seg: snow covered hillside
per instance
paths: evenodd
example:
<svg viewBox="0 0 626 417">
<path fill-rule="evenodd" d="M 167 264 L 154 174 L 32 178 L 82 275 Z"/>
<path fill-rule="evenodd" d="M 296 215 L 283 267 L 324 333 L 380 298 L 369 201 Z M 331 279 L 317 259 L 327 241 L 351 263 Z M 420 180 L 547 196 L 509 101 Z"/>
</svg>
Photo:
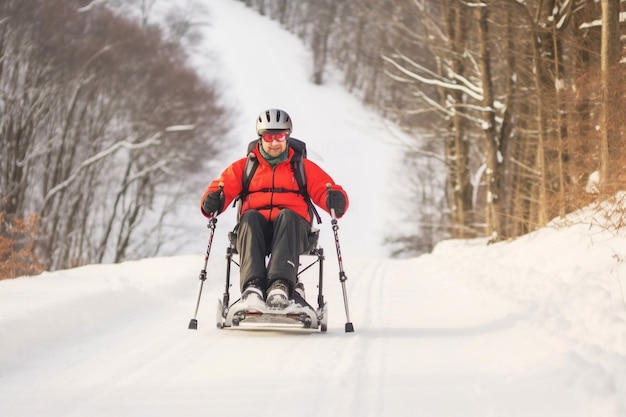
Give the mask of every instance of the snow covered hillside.
<svg viewBox="0 0 626 417">
<path fill-rule="evenodd" d="M 351 213 L 342 220 L 342 231 L 346 238 L 352 237 L 352 244 L 344 245 L 345 254 L 384 257 L 387 253 L 382 243 L 386 234 L 397 221 L 399 215 L 397 194 L 400 181 L 397 177 L 399 171 L 397 142 L 405 140 L 400 132 L 373 112 L 363 108 L 359 100 L 345 91 L 339 82 L 330 77 L 325 85 L 318 86 L 310 82 L 312 59 L 299 40 L 282 29 L 278 23 L 262 17 L 235 0 L 213 0 L 206 5 L 210 14 L 205 47 L 197 47 L 193 62 L 200 72 L 218 76 L 223 85 L 225 102 L 232 110 L 233 122 L 229 145 L 235 140 L 236 145 L 228 150 L 227 155 L 206 177 L 203 188 L 229 163 L 245 155 L 248 143 L 256 138 L 255 121 L 260 112 L 269 108 L 281 108 L 289 113 L 294 123 L 293 136 L 307 142 L 309 158 L 325 169 L 350 195 Z M 205 220 L 197 215 L 202 188 L 185 218 L 197 235 L 196 241 L 184 249 L 193 253 L 206 244 Z M 228 230 L 235 225 L 235 210 L 229 210 L 220 216 L 219 229 Z M 323 220 L 322 229 L 330 230 L 330 217 L 321 212 Z M 332 232 L 322 236 L 329 248 L 333 245 Z"/>
<path fill-rule="evenodd" d="M 227 99 L 237 111 L 233 132 L 240 136 L 242 148 L 254 133 L 252 119 L 265 107 L 283 107 L 292 114 L 296 125 L 295 135 L 307 140 L 331 173 L 352 195 L 352 210 L 339 222 L 353 333 L 344 333 L 345 316 L 332 233 L 327 217 L 321 229 L 326 253 L 324 290 L 330 313 L 327 333 L 238 331 L 215 329 L 216 305 L 224 290 L 226 234 L 231 220 L 219 218 L 195 332 L 186 328 L 195 309 L 208 232 L 196 205 L 182 222 L 196 233 L 198 242 L 179 255 L 111 265 L 95 265 L 0 282 L 0 416 L 39 417 L 208 417 L 379 416 L 478 417 L 626 417 L 626 231 L 614 234 L 606 226 L 610 211 L 584 210 L 516 241 L 487 246 L 482 239 L 443 242 L 429 255 L 403 260 L 385 259 L 379 238 L 394 210 L 375 189 L 387 190 L 387 171 L 395 163 L 383 123 L 335 86 L 313 86 L 308 83 L 308 58 L 297 40 L 235 0 L 210 0 L 211 25 L 207 30 L 214 40 L 223 79 L 229 84 Z M 281 44 L 287 59 L 260 66 L 254 52 Z M 309 271 L 304 278 L 310 302 L 315 292 L 316 271 Z M 377 160 L 376 169 L 358 164 L 364 157 Z M 262 81 L 278 77 L 277 84 Z M 242 150 L 232 149 L 234 159 Z"/>
<path fill-rule="evenodd" d="M 214 415 L 274 417 L 289 416 L 514 416 L 623 417 L 626 413 L 626 311 L 624 301 L 626 236 L 616 236 L 586 221 L 562 229 L 547 228 L 511 243 L 485 246 L 483 240 L 444 242 L 431 254 L 408 260 L 391 260 L 345 257 L 350 310 L 356 333 L 344 333 L 345 318 L 335 258 L 330 251 L 325 268 L 325 291 L 330 310 L 328 333 L 287 333 L 215 329 L 215 310 L 224 288 L 225 262 L 220 255 L 211 258 L 196 331 L 186 329 L 195 305 L 203 256 L 185 256 L 151 259 L 115 265 L 91 266 L 0 282 L 0 416 L 50 416 L 200 416 Z M 309 293 L 314 293 L 314 277 L 305 277 Z"/>
</svg>

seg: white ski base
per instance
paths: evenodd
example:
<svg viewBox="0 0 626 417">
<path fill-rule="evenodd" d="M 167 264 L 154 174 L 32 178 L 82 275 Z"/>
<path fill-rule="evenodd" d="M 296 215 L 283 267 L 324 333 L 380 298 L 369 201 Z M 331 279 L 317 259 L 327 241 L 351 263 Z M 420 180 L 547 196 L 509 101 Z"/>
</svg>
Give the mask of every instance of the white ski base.
<svg viewBox="0 0 626 417">
<path fill-rule="evenodd" d="M 322 333 L 326 331 L 326 305 L 324 304 L 323 308 L 317 311 L 302 299 L 292 300 L 291 305 L 283 309 L 277 309 L 259 305 L 252 307 L 247 306 L 239 299 L 227 309 L 223 308 L 222 302 L 218 299 L 217 328 L 243 329 L 254 330 L 305 330 L 309 331 L 314 330 L 321 329 Z"/>
</svg>

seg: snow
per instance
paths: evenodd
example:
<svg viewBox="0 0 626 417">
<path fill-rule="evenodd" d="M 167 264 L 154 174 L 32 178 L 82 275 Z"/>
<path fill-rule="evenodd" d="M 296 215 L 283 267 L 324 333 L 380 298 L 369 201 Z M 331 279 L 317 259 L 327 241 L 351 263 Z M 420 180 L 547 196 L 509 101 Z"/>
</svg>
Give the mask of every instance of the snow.
<svg viewBox="0 0 626 417">
<path fill-rule="evenodd" d="M 600 187 L 600 175 L 599 171 L 595 171 L 590 174 L 585 188 L 585 192 L 592 194 L 596 194 L 599 193 Z"/>
<path fill-rule="evenodd" d="M 325 167 L 351 192 L 352 209 L 338 224 L 354 333 L 344 333 L 346 319 L 330 222 L 321 225 L 326 252 L 324 291 L 329 307 L 328 333 L 292 333 L 225 330 L 215 329 L 215 310 L 224 290 L 225 267 L 223 238 L 229 228 L 218 222 L 198 314 L 198 331 L 186 329 L 195 309 L 207 239 L 206 225 L 200 217 L 197 232 L 202 243 L 186 254 L 109 265 L 94 265 L 0 282 L 0 415 L 25 417 L 244 416 L 270 417 L 295 416 L 430 416 L 626 417 L 626 232 L 612 232 L 610 225 L 618 225 L 625 207 L 589 207 L 517 240 L 487 246 L 485 239 L 444 241 L 431 254 L 396 261 L 380 255 L 377 237 L 391 211 L 383 192 L 393 149 L 384 148 L 384 124 L 335 85 L 315 86 L 308 84 L 308 57 L 297 40 L 234 0 L 212 0 L 208 7 L 212 14 L 211 34 L 224 44 L 217 51 L 224 77 L 232 84 L 227 96 L 240 122 L 232 128 L 243 137 L 254 135 L 252 120 L 264 106 L 284 107 L 293 114 L 298 136 L 307 140 L 324 159 Z M 263 64 L 249 38 L 262 49 L 277 44 L 285 65 Z M 304 275 L 309 301 L 315 301 L 316 267 Z M 195 206 L 186 222 L 193 223 L 200 215 Z M 277 83 L 257 81 L 274 75 Z M 231 291 L 232 298 L 239 296 L 236 286 Z"/>
<path fill-rule="evenodd" d="M 411 142 L 373 111 L 365 109 L 358 99 L 344 91 L 339 82 L 331 76 L 325 85 L 316 85 L 311 82 L 312 58 L 299 39 L 282 29 L 279 24 L 261 16 L 234 0 L 216 0 L 207 5 L 209 13 L 209 31 L 203 47 L 195 47 L 208 52 L 196 54 L 193 62 L 200 72 L 220 76 L 224 91 L 224 100 L 232 110 L 230 114 L 233 118 L 231 134 L 237 144 L 228 150 L 223 162 L 217 165 L 203 183 L 204 188 L 228 163 L 244 156 L 249 142 L 256 138 L 255 121 L 260 112 L 269 108 L 281 108 L 290 114 L 294 125 L 293 136 L 306 141 L 309 158 L 326 170 L 349 194 L 353 211 L 342 220 L 342 234 L 362 237 L 357 247 L 345 249 L 366 256 L 379 256 L 387 254 L 382 245 L 387 231 L 392 227 L 400 213 L 393 196 L 399 193 L 398 173 L 404 174 L 397 166 L 400 160 L 398 152 L 401 143 Z M 218 228 L 228 230 L 235 226 L 235 210 L 231 209 L 221 216 Z M 198 219 L 196 230 L 203 225 L 203 219 L 197 216 L 199 197 L 186 217 Z M 334 247 L 332 234 L 328 233 L 322 238 L 329 249 Z M 201 233 L 198 241 L 184 249 L 195 249 L 205 244 Z M 330 217 L 321 212 L 323 223 L 320 227 L 329 229 Z"/>
</svg>

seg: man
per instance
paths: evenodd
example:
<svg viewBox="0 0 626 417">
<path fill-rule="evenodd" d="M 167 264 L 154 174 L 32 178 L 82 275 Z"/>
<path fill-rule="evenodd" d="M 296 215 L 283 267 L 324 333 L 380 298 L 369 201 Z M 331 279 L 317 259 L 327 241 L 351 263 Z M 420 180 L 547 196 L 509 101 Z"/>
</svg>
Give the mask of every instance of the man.
<svg viewBox="0 0 626 417">
<path fill-rule="evenodd" d="M 289 145 L 292 123 L 290 116 L 284 110 L 270 109 L 258 115 L 256 127 L 259 138 L 258 144 L 252 151 L 259 162 L 242 202 L 236 244 L 240 259 L 240 286 L 243 301 L 252 306 L 263 303 L 272 308 L 283 308 L 288 307 L 296 286 L 299 256 L 307 251 L 312 224 L 312 214 L 305 197 L 301 192 L 291 162 L 295 152 Z M 201 212 L 208 218 L 219 214 L 236 198 L 242 193 L 244 171 L 249 158 L 245 157 L 234 162 L 224 170 L 219 178 L 211 182 L 201 199 Z M 337 218 L 343 217 L 349 205 L 347 194 L 327 173 L 314 163 L 304 157 L 303 165 L 308 195 L 315 205 L 329 212 L 333 209 Z M 265 257 L 271 254 L 270 263 L 266 266 Z"/>
</svg>

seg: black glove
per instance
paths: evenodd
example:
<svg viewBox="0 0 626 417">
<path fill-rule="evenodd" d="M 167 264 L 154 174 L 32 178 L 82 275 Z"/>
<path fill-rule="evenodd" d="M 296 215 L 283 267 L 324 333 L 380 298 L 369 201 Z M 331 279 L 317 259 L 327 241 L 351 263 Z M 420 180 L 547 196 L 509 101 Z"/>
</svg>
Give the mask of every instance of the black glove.
<svg viewBox="0 0 626 417">
<path fill-rule="evenodd" d="M 218 191 L 213 192 L 209 193 L 203 202 L 203 209 L 206 214 L 210 214 L 217 211 L 216 215 L 222 212 L 224 205 L 224 197 L 222 192 Z"/>
<path fill-rule="evenodd" d="M 328 193 L 326 201 L 326 205 L 329 211 L 334 209 L 336 217 L 339 218 L 343 216 L 345 212 L 346 206 L 346 199 L 343 193 L 339 191 L 335 190 L 328 190 Z"/>
</svg>

